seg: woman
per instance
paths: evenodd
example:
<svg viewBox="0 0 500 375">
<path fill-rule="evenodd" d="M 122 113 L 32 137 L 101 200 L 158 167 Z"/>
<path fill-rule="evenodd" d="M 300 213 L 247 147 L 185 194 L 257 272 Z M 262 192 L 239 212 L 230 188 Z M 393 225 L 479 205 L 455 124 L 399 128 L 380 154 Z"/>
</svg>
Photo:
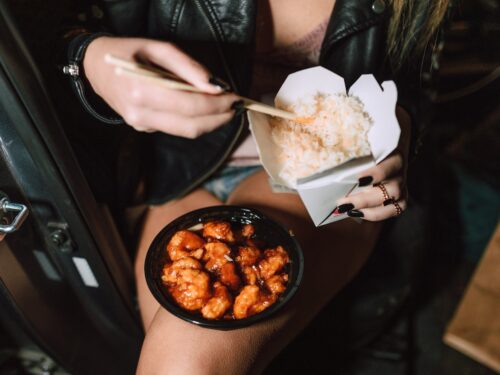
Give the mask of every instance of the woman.
<svg viewBox="0 0 500 375">
<path fill-rule="evenodd" d="M 115 34 L 143 36 L 148 38 L 132 38 L 93 34 L 78 28 L 68 33 L 70 63 L 65 70 L 77 79 L 85 77 L 95 93 L 136 130 L 149 132 L 154 164 L 148 165 L 143 187 L 146 201 L 150 204 L 139 243 L 136 264 L 137 289 L 141 313 L 146 335 L 138 367 L 137 374 L 241 374 L 262 371 L 269 362 L 361 268 L 376 243 L 382 220 L 395 216 L 406 208 L 405 183 L 405 167 L 409 151 L 411 101 L 407 101 L 417 77 L 408 66 L 409 58 L 416 56 L 429 41 L 447 8 L 447 1 L 385 0 L 341 0 L 175 1 L 107 1 L 108 12 Z M 359 175 L 359 184 L 368 188 L 362 192 L 339 200 L 339 210 L 365 220 L 361 226 L 350 219 L 315 229 L 298 195 L 272 193 L 265 173 L 259 165 L 255 149 L 248 135 L 237 94 L 250 95 L 257 99 L 277 90 L 289 72 L 320 64 L 343 76 L 348 86 L 364 73 L 373 73 L 380 79 L 395 78 L 400 92 L 400 106 L 396 110 L 402 133 L 399 148 L 382 162 Z M 230 204 L 255 207 L 294 231 L 305 252 L 305 272 L 302 286 L 290 305 L 271 319 L 247 328 L 230 331 L 218 331 L 201 328 L 178 319 L 160 307 L 147 288 L 143 271 L 145 253 L 154 236 L 170 221 L 187 212 L 203 206 Z M 176 74 L 207 93 L 203 94 L 173 91 L 130 77 L 117 76 L 103 58 L 106 53 L 153 63 Z M 381 182 L 393 199 L 386 200 L 379 186 Z M 118 121 L 98 116 L 108 122 Z"/>
</svg>

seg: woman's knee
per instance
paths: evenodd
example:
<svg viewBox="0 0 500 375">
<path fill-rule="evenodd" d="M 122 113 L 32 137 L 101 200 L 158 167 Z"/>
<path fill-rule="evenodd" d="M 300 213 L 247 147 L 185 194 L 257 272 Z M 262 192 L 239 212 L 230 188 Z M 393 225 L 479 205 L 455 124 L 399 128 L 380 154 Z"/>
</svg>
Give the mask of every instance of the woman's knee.
<svg viewBox="0 0 500 375">
<path fill-rule="evenodd" d="M 139 375 L 145 374 L 216 375 L 249 374 L 258 366 L 261 360 L 257 354 L 264 343 L 266 335 L 259 329 L 254 328 L 234 331 L 216 331 L 189 325 L 172 316 L 168 312 L 160 310 L 156 315 L 146 336 L 143 347 L 137 373 Z"/>
</svg>

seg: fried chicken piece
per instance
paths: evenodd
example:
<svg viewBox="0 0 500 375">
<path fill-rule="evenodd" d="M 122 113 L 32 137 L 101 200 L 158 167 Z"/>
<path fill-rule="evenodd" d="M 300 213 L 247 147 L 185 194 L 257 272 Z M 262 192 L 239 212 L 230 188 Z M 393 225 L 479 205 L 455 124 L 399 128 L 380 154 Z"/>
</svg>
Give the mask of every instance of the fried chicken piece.
<svg viewBox="0 0 500 375">
<path fill-rule="evenodd" d="M 258 286 L 252 285 L 247 285 L 241 290 L 239 294 L 236 298 L 233 308 L 233 314 L 236 319 L 240 319 L 245 318 L 250 315 L 250 311 L 253 305 L 257 303 L 259 299 L 260 290 L 259 290 Z"/>
<path fill-rule="evenodd" d="M 172 263 L 167 263 L 163 268 L 163 272 L 162 279 L 164 282 L 172 284 L 177 282 L 179 275 L 179 271 L 185 269 L 196 269 L 201 270 L 202 266 L 200 262 L 193 258 L 189 257 L 185 257 L 178 260 Z"/>
<path fill-rule="evenodd" d="M 232 290 L 235 291 L 238 289 L 241 284 L 241 277 L 237 274 L 235 264 L 231 262 L 228 262 L 221 266 L 220 273 L 219 277 L 220 281 Z"/>
<path fill-rule="evenodd" d="M 273 304 L 276 300 L 276 296 L 272 295 L 268 295 L 264 293 L 260 290 L 258 286 L 254 285 L 247 285 L 241 290 L 240 294 L 236 297 L 233 308 L 233 314 L 236 319 L 242 319 L 258 313 L 264 310 Z"/>
<path fill-rule="evenodd" d="M 231 227 L 230 223 L 222 221 L 210 221 L 212 222 L 207 222 L 203 224 L 203 237 L 208 238 L 217 239 L 215 240 L 223 241 L 227 243 L 235 243 L 235 237 Z"/>
<path fill-rule="evenodd" d="M 187 269 L 180 271 L 180 275 L 181 281 L 173 286 L 169 288 L 169 290 L 172 296 L 179 305 L 187 310 L 200 310 L 211 296 L 210 289 L 210 278 L 206 272 L 198 270 Z"/>
<path fill-rule="evenodd" d="M 249 238 L 254 235 L 255 231 L 255 229 L 253 225 L 249 224 L 245 224 L 242 228 L 241 233 L 243 237 L 248 238 Z"/>
<path fill-rule="evenodd" d="M 250 311 L 252 316 L 253 315 L 259 313 L 263 311 L 269 307 L 274 303 L 275 303 L 277 299 L 277 295 L 267 294 L 260 292 L 260 294 L 258 302 L 254 305 L 252 307 Z"/>
<path fill-rule="evenodd" d="M 242 271 L 244 279 L 246 284 L 253 285 L 257 285 L 259 278 L 259 274 L 258 270 L 256 266 L 245 266 L 247 267 L 242 267 Z"/>
<path fill-rule="evenodd" d="M 212 298 L 205 304 L 201 310 L 203 317 L 210 319 L 218 319 L 222 317 L 225 313 L 232 305 L 232 297 L 225 286 L 219 282 L 214 282 L 214 294 Z"/>
<path fill-rule="evenodd" d="M 187 257 L 177 260 L 171 264 L 167 264 L 163 269 L 162 279 L 167 285 L 170 293 L 177 303 L 182 307 L 188 310 L 200 310 L 211 296 L 210 283 L 210 277 L 202 268 L 201 263 L 195 259 Z"/>
<path fill-rule="evenodd" d="M 205 241 L 199 236 L 195 233 L 187 230 L 180 230 L 174 234 L 167 245 L 167 251 L 171 260 L 174 261 L 178 260 L 182 258 L 191 256 L 190 252 L 203 248 Z"/>
<path fill-rule="evenodd" d="M 238 248 L 238 256 L 237 254 L 236 260 L 241 266 L 242 267 L 251 266 L 257 263 L 261 255 L 261 251 L 258 248 L 250 246 L 242 246 Z"/>
<path fill-rule="evenodd" d="M 287 252 L 282 246 L 278 246 L 274 249 L 269 249 L 264 251 L 264 258 L 259 264 L 259 269 L 261 277 L 265 280 L 269 279 L 270 277 L 274 275 L 282 269 L 285 265 L 289 263 L 289 258 Z"/>
<path fill-rule="evenodd" d="M 251 238 L 247 238 L 244 242 L 246 246 L 251 247 L 258 248 L 260 249 L 266 247 L 265 242 L 258 238 L 253 237 Z"/>
<path fill-rule="evenodd" d="M 285 273 L 281 274 L 279 274 L 272 276 L 265 281 L 265 283 L 269 291 L 274 295 L 278 295 L 285 291 L 286 289 L 286 284 L 288 280 L 288 275 Z"/>
<path fill-rule="evenodd" d="M 202 259 L 205 252 L 204 248 L 200 248 L 190 253 L 190 256 L 199 260 L 201 260 Z"/>
<path fill-rule="evenodd" d="M 230 249 L 225 243 L 221 242 L 210 242 L 205 244 L 205 249 L 206 251 L 203 260 L 206 261 L 205 267 L 209 270 L 213 272 L 218 270 L 225 264 L 232 260 L 230 257 Z"/>
</svg>

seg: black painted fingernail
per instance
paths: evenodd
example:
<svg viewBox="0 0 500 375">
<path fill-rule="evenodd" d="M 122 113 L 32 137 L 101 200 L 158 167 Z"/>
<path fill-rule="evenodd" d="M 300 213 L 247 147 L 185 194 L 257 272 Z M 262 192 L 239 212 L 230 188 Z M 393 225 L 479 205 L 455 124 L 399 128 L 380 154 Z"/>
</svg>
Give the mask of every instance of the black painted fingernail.
<svg viewBox="0 0 500 375">
<path fill-rule="evenodd" d="M 362 187 L 367 186 L 371 184 L 373 180 L 373 177 L 371 176 L 364 176 L 359 179 L 358 182 L 359 187 Z"/>
<path fill-rule="evenodd" d="M 353 209 L 354 209 L 354 205 L 350 203 L 345 203 L 347 204 L 343 204 L 337 207 L 337 212 L 340 213 L 344 213 Z"/>
<path fill-rule="evenodd" d="M 212 75 L 209 79 L 209 83 L 220 88 L 221 89 L 226 92 L 231 92 L 232 90 L 231 86 L 223 80 L 217 77 L 213 76 Z"/>
<path fill-rule="evenodd" d="M 244 101 L 242 100 L 237 100 L 239 101 L 235 101 L 231 106 L 231 110 L 232 108 L 235 112 L 235 115 L 233 116 L 238 116 L 242 114 L 246 111 L 246 108 L 244 106 Z"/>
<path fill-rule="evenodd" d="M 392 202 L 394 202 L 392 198 L 388 198 L 390 199 L 385 200 L 383 203 L 384 206 L 388 206 L 389 205 L 394 203 Z"/>
<path fill-rule="evenodd" d="M 349 217 L 355 217 L 359 218 L 364 217 L 364 216 L 363 212 L 362 212 L 358 210 L 349 210 L 351 211 L 347 211 L 349 212 L 347 213 Z"/>
<path fill-rule="evenodd" d="M 231 108 L 233 110 L 239 111 L 238 110 L 244 109 L 244 100 L 238 100 L 232 103 Z"/>
</svg>

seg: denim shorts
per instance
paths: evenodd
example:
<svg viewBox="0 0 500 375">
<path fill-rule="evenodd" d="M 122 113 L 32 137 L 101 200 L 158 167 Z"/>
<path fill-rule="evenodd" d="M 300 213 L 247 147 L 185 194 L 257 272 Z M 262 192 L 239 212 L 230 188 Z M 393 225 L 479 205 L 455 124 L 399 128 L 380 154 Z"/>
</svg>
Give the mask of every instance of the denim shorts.
<svg viewBox="0 0 500 375">
<path fill-rule="evenodd" d="M 246 178 L 262 169 L 262 165 L 257 165 L 253 166 L 226 166 L 224 167 L 203 184 L 203 187 L 223 202 L 226 202 L 229 196 L 236 187 Z"/>
</svg>

